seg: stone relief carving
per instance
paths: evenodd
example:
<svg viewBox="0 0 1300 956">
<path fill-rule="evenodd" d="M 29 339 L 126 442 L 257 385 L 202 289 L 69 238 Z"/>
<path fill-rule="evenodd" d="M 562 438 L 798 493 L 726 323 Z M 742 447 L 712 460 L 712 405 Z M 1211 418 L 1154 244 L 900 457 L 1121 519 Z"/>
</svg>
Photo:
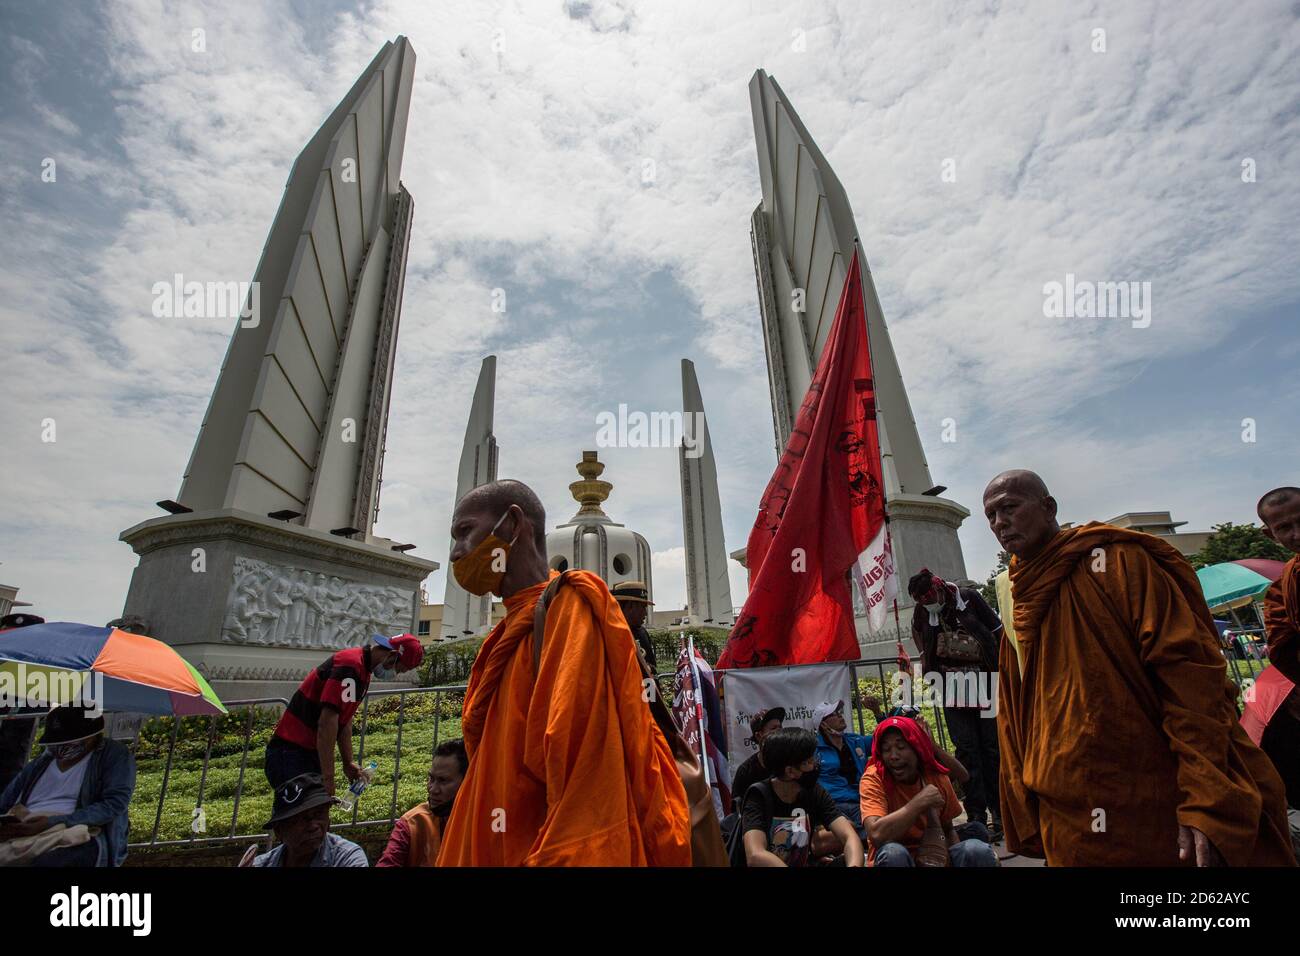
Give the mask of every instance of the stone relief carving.
<svg viewBox="0 0 1300 956">
<path fill-rule="evenodd" d="M 363 645 L 375 633 L 391 635 L 409 630 L 415 591 L 352 582 L 332 575 L 301 569 L 278 566 L 245 557 L 235 558 L 233 595 L 222 629 L 222 641 L 258 646 L 334 649 Z"/>
</svg>

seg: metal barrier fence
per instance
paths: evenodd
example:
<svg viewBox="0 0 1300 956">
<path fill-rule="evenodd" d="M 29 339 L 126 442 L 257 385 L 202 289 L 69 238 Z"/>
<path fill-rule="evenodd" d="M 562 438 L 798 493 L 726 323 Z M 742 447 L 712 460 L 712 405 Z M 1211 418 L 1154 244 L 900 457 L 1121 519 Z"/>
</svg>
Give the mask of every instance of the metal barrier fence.
<svg viewBox="0 0 1300 956">
<path fill-rule="evenodd" d="M 866 727 L 862 711 L 862 694 L 859 689 L 859 680 L 875 678 L 879 680 L 881 688 L 881 703 L 886 714 L 890 709 L 890 689 L 894 674 L 898 672 L 897 658 L 860 659 L 850 663 L 850 677 L 853 690 L 853 699 L 856 729 L 860 733 L 865 733 Z M 952 751 L 942 710 L 938 705 L 930 705 L 931 717 L 928 723 L 940 747 L 946 750 Z M 865 677 L 859 674 L 859 670 L 867 670 Z M 918 708 L 923 713 L 925 708 Z"/>
<path fill-rule="evenodd" d="M 270 841 L 270 834 L 259 826 L 257 832 L 239 832 L 239 808 L 244 794 L 250 754 L 254 757 L 253 773 L 262 774 L 262 749 L 253 750 L 251 742 L 257 711 L 273 708 L 281 710 L 289 705 L 285 697 L 226 701 L 228 711 L 246 710 L 240 742 L 239 772 L 234 792 L 229 832 L 221 836 L 203 835 L 192 831 L 186 838 L 159 840 L 159 833 L 170 784 L 181 720 L 176 718 L 162 718 L 171 721 L 171 730 L 149 839 L 128 843 L 129 848 L 223 843 L 233 841 Z M 377 690 L 367 693 L 354 720 L 359 730 L 354 733 L 356 764 L 364 766 L 372 703 L 393 696 L 398 698 L 391 790 L 387 816 L 360 819 L 361 800 L 354 803 L 349 821 L 330 824 L 333 830 L 393 823 L 408 807 L 398 808 L 398 793 L 403 755 L 403 736 L 408 698 L 433 697 L 433 738 L 430 757 L 441 741 L 443 699 L 445 695 L 464 693 L 465 684 L 405 689 Z M 219 718 L 211 715 L 208 719 L 207 742 L 200 771 L 199 789 L 195 809 L 204 809 L 207 783 Z"/>
<path fill-rule="evenodd" d="M 251 748 L 256 712 L 270 708 L 282 709 L 289 704 L 285 697 L 226 701 L 228 711 L 246 710 L 240 740 L 239 772 L 233 795 L 229 832 L 217 837 L 192 831 L 185 839 L 158 839 L 172 775 L 181 720 L 170 717 L 171 727 L 150 838 L 127 844 L 132 848 L 270 840 L 270 834 L 258 827 L 257 832 L 239 832 L 239 813 L 252 753 L 254 774 L 262 773 L 262 751 Z M 396 695 L 398 701 L 392 779 L 387 816 L 359 819 L 360 801 L 354 803 L 350 821 L 332 825 L 333 830 L 393 823 L 399 814 L 398 794 L 403 756 L 402 744 L 408 698 L 433 697 L 433 730 L 430 756 L 441 740 L 443 698 L 447 695 L 464 693 L 466 684 L 372 691 L 365 696 L 355 720 L 360 722 L 355 761 L 364 766 L 372 702 Z M 849 661 L 856 731 L 866 732 L 859 681 L 875 679 L 880 682 L 882 707 L 888 711 L 891 677 L 898 669 L 896 659 L 880 658 Z M 213 748 L 217 738 L 218 716 L 209 717 L 195 809 L 204 809 Z M 1229 675 L 1240 688 L 1244 680 L 1253 679 L 1263 667 L 1263 662 L 1238 660 L 1225 654 Z M 941 707 L 931 705 L 931 726 L 940 746 L 951 750 Z M 656 674 L 657 681 L 672 680 L 672 672 Z M 43 717 L 37 716 L 37 738 Z"/>
</svg>

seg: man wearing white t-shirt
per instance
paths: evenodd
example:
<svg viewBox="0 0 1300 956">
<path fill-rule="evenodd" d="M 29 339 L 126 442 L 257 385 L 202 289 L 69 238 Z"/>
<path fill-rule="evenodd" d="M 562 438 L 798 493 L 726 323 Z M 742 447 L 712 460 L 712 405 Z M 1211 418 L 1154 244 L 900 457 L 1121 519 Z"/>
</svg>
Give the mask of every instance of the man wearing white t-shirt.
<svg viewBox="0 0 1300 956">
<path fill-rule="evenodd" d="M 82 823 L 96 833 L 88 843 L 52 849 L 36 857 L 32 866 L 120 866 L 125 857 L 129 824 L 127 810 L 135 785 L 135 759 L 123 744 L 104 738 L 104 717 L 89 718 L 79 707 L 58 707 L 49 713 L 40 742 L 46 753 L 26 765 L 0 796 L 0 814 L 8 816 L 14 807 L 21 804 L 28 813 L 21 821 L 0 822 L 0 841 L 34 836 L 62 823 L 70 829 Z"/>
</svg>

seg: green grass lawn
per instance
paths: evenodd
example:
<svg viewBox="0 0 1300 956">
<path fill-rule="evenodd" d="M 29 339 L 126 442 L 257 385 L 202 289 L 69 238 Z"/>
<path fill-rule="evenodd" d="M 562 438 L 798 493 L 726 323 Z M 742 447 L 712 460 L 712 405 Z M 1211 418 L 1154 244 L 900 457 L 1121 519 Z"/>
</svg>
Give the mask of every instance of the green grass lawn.
<svg viewBox="0 0 1300 956">
<path fill-rule="evenodd" d="M 240 776 L 246 710 L 219 721 L 207 773 L 203 780 L 203 758 L 209 739 L 208 718 L 185 718 L 180 729 L 158 828 L 157 841 L 229 837 Z M 398 735 L 398 704 L 396 698 L 381 698 L 370 706 L 363 754 L 360 733 L 361 712 L 357 715 L 353 744 L 357 762 L 363 766 L 372 759 L 378 763 L 372 785 L 361 798 L 356 820 L 388 819 L 390 810 L 398 816 L 427 798 L 426 781 L 434 747 L 434 700 L 408 697 L 401 725 L 401 761 L 395 808 L 392 799 Z M 151 722 L 137 744 L 137 784 L 130 808 L 131 843 L 150 842 L 162 789 L 171 722 L 165 719 Z M 261 834 L 271 813 L 273 798 L 263 770 L 264 751 L 279 713 L 267 711 L 257 713 L 248 750 L 234 834 Z M 438 729 L 438 743 L 460 736 L 460 701 L 443 700 Z M 351 822 L 354 814 L 335 809 L 332 820 L 336 827 Z M 203 816 L 196 819 L 201 783 Z M 341 768 L 336 768 L 336 781 L 344 783 Z"/>
</svg>

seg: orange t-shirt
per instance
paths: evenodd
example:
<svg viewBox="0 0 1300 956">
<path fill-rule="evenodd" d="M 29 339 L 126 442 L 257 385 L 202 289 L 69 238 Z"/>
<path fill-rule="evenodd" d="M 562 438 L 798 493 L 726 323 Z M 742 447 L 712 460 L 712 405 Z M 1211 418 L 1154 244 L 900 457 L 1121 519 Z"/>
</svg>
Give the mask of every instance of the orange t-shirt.
<svg viewBox="0 0 1300 956">
<path fill-rule="evenodd" d="M 894 782 L 891 792 L 887 792 L 883 781 L 873 768 L 868 768 L 862 775 L 859 786 L 861 815 L 864 825 L 868 817 L 883 817 L 903 807 L 927 785 L 933 784 L 944 794 L 945 803 L 940 812 L 940 819 L 946 826 L 963 811 L 947 774 L 926 773 L 914 784 L 907 786 Z M 917 820 L 902 838 L 896 841 L 902 844 L 914 854 L 918 848 L 925 830 L 925 815 L 918 815 Z M 868 866 L 873 865 L 876 846 L 872 842 L 868 848 Z"/>
</svg>

